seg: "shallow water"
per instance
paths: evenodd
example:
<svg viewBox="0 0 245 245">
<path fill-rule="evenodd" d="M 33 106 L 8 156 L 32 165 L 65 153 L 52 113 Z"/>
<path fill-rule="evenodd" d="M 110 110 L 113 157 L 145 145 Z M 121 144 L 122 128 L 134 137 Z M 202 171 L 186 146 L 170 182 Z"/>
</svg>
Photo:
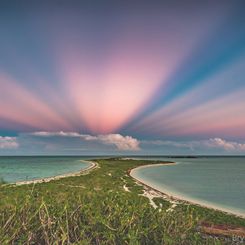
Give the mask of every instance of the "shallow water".
<svg viewBox="0 0 245 245">
<path fill-rule="evenodd" d="M 188 158 L 158 158 L 153 158 L 154 159 L 172 161 L 176 162 L 176 165 L 160 166 L 145 167 L 137 169 L 132 172 L 132 175 L 149 185 L 163 192 L 169 193 L 174 196 L 179 197 L 205 205 L 215 207 L 227 211 L 242 215 L 245 215 L 245 157 L 208 157 L 188 159 Z"/>
<path fill-rule="evenodd" d="M 4 181 L 9 183 L 28 180 L 39 179 L 46 177 L 48 177 L 65 174 L 67 173 L 74 172 L 84 169 L 90 166 L 90 163 L 81 161 L 82 160 L 89 159 L 89 157 L 63 157 L 65 156 L 59 157 L 33 157 L 27 156 L 29 157 L 0 157 L 0 180 L 4 180 Z"/>
</svg>

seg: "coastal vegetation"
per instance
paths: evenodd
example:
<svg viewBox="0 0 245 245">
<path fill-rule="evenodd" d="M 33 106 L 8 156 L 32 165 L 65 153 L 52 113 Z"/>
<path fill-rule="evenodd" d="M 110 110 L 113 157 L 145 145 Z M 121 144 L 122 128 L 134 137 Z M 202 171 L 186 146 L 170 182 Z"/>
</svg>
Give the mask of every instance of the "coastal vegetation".
<svg viewBox="0 0 245 245">
<path fill-rule="evenodd" d="M 242 241 L 244 235 L 245 219 L 230 214 L 181 201 L 177 201 L 156 192 L 148 187 L 140 185 L 128 174 L 130 169 L 150 163 L 160 163 L 155 161 L 113 158 L 109 159 L 92 160 L 97 163 L 97 168 L 83 173 L 79 176 L 74 176 L 55 180 L 45 183 L 34 183 L 26 185 L 0 184 L 0 244 L 130 244 L 134 245 L 141 244 L 229 244 Z"/>
</svg>

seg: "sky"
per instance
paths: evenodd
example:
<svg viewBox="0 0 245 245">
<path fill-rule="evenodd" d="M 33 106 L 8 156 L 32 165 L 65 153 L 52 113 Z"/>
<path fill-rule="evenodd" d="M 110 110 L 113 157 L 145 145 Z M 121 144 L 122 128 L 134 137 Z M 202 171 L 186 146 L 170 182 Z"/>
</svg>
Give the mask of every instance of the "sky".
<svg viewBox="0 0 245 245">
<path fill-rule="evenodd" d="M 65 155 L 114 154 L 150 154 L 175 155 L 212 154 L 245 155 L 245 2 L 241 0 L 193 1 L 189 0 L 177 1 L 74 1 L 16 1 L 12 1 L 0 1 L 0 155 L 43 155 L 61 154 Z"/>
</svg>

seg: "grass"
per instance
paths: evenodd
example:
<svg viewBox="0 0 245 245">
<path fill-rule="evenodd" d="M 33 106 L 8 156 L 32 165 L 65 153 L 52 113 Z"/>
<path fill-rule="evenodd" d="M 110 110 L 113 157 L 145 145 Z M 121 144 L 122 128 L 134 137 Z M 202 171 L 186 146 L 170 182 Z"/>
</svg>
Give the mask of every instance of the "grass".
<svg viewBox="0 0 245 245">
<path fill-rule="evenodd" d="M 201 223 L 229 225 L 245 227 L 245 220 L 225 213 L 184 203 L 179 205 L 171 212 L 165 212 L 172 204 L 161 198 L 154 198 L 155 203 L 162 208 L 153 209 L 147 198 L 139 195 L 143 193 L 143 187 L 136 184 L 132 178 L 127 175 L 127 171 L 132 168 L 149 163 L 149 161 L 135 160 L 106 159 L 97 161 L 99 167 L 88 174 L 74 177 L 69 177 L 47 183 L 18 186 L 8 185 L 0 185 L 0 244 L 101 244 L 129 244 L 133 245 L 144 244 L 231 244 L 232 236 L 218 236 L 203 234 L 200 229 Z M 123 190 L 124 183 L 129 188 L 130 192 Z"/>
</svg>

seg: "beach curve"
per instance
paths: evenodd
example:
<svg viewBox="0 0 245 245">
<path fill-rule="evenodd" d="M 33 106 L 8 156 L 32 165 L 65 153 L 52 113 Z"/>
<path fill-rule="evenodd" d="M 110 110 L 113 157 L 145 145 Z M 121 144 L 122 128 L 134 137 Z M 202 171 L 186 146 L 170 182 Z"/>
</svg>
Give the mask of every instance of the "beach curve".
<svg viewBox="0 0 245 245">
<path fill-rule="evenodd" d="M 152 196 L 152 192 L 153 192 L 157 193 L 158 197 L 161 197 L 170 201 L 171 202 L 172 200 L 193 205 L 197 205 L 201 207 L 212 209 L 216 211 L 220 211 L 230 215 L 234 215 L 238 217 L 245 218 L 245 214 L 243 213 L 237 212 L 234 210 L 226 208 L 200 200 L 185 196 L 186 195 L 180 195 L 166 189 L 164 191 L 159 188 L 154 186 L 154 187 L 150 184 L 145 182 L 142 178 L 136 177 L 133 173 L 133 172 L 143 168 L 148 168 L 158 166 L 162 166 L 175 165 L 179 163 L 175 162 L 170 162 L 168 163 L 148 164 L 133 168 L 128 171 L 128 175 L 132 178 L 139 184 L 143 186 L 145 192 L 147 192 L 147 195 L 146 195 L 149 199 L 154 197 L 154 194 Z"/>
<path fill-rule="evenodd" d="M 64 179 L 62 178 L 71 177 L 80 176 L 80 175 L 89 173 L 92 170 L 98 167 L 98 165 L 96 162 L 92 161 L 80 160 L 83 162 L 91 163 L 89 164 L 91 165 L 86 168 L 75 172 L 71 172 L 64 174 L 53 176 L 37 179 L 30 180 L 24 181 L 19 181 L 14 183 L 6 184 L 7 185 L 17 186 L 24 185 L 33 184 L 42 183 L 46 183 L 55 180 Z"/>
</svg>

